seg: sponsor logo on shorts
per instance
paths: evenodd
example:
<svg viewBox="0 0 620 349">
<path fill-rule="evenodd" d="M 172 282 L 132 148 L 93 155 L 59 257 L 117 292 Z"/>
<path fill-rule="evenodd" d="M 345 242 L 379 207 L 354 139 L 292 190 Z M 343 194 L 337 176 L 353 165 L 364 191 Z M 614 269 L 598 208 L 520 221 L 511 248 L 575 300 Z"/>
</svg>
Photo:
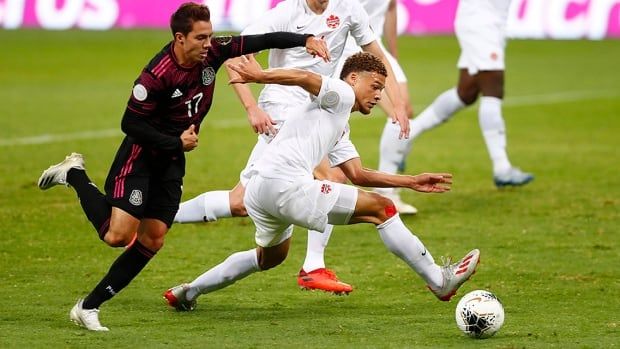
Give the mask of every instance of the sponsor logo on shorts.
<svg viewBox="0 0 620 349">
<path fill-rule="evenodd" d="M 132 190 L 131 195 L 130 193 L 129 201 L 132 205 L 137 206 L 138 206 L 142 205 L 143 201 L 143 199 L 142 192 L 139 190 Z"/>
<path fill-rule="evenodd" d="M 496 52 L 492 52 L 490 56 L 491 59 L 495 61 L 499 58 L 499 56 Z"/>
<path fill-rule="evenodd" d="M 325 194 L 329 194 L 331 191 L 331 186 L 328 184 L 322 184 L 321 189 L 321 193 Z"/>
</svg>

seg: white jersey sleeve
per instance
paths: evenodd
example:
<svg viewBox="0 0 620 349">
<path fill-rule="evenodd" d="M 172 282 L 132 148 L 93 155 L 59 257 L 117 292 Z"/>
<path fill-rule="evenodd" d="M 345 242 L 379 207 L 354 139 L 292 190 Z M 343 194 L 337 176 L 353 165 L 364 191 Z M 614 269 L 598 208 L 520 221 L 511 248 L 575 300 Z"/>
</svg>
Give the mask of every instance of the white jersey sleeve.
<svg viewBox="0 0 620 349">
<path fill-rule="evenodd" d="M 350 32 L 351 35 L 355 40 L 358 46 L 364 46 L 376 40 L 377 40 L 377 36 L 371 28 L 370 24 L 370 20 L 368 15 L 366 11 L 363 7 L 361 3 L 357 1 L 353 1 L 351 8 L 351 20 L 352 24 Z"/>
<path fill-rule="evenodd" d="M 332 168 L 339 165 L 354 158 L 359 158 L 360 156 L 354 145 L 350 139 L 350 128 L 348 123 L 340 139 L 335 145 L 332 150 L 328 154 L 328 159 Z"/>
<path fill-rule="evenodd" d="M 335 116 L 344 116 L 348 119 L 355 101 L 355 95 L 352 87 L 342 80 L 326 76 L 322 76 L 322 81 L 319 93 L 315 100 L 320 110 L 323 110 Z"/>
</svg>

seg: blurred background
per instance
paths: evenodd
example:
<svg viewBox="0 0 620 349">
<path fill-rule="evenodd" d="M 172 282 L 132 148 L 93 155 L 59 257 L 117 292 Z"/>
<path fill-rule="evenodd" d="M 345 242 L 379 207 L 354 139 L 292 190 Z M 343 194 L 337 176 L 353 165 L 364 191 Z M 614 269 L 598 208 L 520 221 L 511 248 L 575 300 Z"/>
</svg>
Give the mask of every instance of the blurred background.
<svg viewBox="0 0 620 349">
<path fill-rule="evenodd" d="M 180 0 L 2 0 L 0 4 L 0 26 L 5 29 L 28 28 L 41 28 L 53 30 L 76 28 L 82 29 L 103 30 L 114 28 L 167 28 L 170 14 L 184 1 Z M 508 35 L 513 38 L 592 39 L 600 39 L 608 37 L 620 37 L 620 0 L 515 0 L 512 1 L 508 25 Z M 452 33 L 454 15 L 458 0 L 398 0 L 398 33 L 419 35 Z M 273 7 L 283 0 L 207 0 L 203 2 L 211 8 L 213 25 L 219 30 L 239 31 L 246 27 L 252 20 L 268 9 Z"/>
</svg>

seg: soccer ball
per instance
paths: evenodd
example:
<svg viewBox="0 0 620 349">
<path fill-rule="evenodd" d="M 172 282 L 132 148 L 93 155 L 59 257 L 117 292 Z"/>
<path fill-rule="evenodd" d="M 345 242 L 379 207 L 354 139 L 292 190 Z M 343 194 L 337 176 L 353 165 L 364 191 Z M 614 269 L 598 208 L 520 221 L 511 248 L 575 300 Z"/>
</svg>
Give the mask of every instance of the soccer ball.
<svg viewBox="0 0 620 349">
<path fill-rule="evenodd" d="M 458 303 L 456 307 L 455 316 L 457 325 L 459 329 L 469 336 L 475 338 L 487 338 L 492 336 L 499 331 L 504 321 L 504 311 L 503 306 L 499 299 L 492 293 L 484 290 L 475 290 L 464 295 Z"/>
</svg>

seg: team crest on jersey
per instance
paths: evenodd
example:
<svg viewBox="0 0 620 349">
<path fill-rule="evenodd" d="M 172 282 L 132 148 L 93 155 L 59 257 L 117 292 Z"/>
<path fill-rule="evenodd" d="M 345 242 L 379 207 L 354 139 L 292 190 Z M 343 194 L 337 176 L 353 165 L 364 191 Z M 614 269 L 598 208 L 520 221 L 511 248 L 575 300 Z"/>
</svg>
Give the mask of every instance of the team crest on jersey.
<svg viewBox="0 0 620 349">
<path fill-rule="evenodd" d="M 340 24 L 340 20 L 339 17 L 332 14 L 326 19 L 326 23 L 329 28 L 333 29 L 337 28 Z"/>
<path fill-rule="evenodd" d="M 329 91 L 322 97 L 321 102 L 321 107 L 324 108 L 328 108 L 336 106 L 339 103 L 340 99 L 338 92 L 334 91 Z"/>
<path fill-rule="evenodd" d="M 131 195 L 130 193 L 129 201 L 132 205 L 137 206 L 138 206 L 142 205 L 143 201 L 142 192 L 139 190 L 132 190 Z"/>
<path fill-rule="evenodd" d="M 212 39 L 218 44 L 222 46 L 224 46 L 230 44 L 232 40 L 232 36 L 219 36 Z"/>
<path fill-rule="evenodd" d="M 331 186 L 328 184 L 322 184 L 321 189 L 321 193 L 325 194 L 329 194 L 331 191 Z"/>
<path fill-rule="evenodd" d="M 202 72 L 202 81 L 203 85 L 207 86 L 213 83 L 213 82 L 215 78 L 215 72 L 213 68 L 211 67 L 206 67 Z"/>
</svg>

